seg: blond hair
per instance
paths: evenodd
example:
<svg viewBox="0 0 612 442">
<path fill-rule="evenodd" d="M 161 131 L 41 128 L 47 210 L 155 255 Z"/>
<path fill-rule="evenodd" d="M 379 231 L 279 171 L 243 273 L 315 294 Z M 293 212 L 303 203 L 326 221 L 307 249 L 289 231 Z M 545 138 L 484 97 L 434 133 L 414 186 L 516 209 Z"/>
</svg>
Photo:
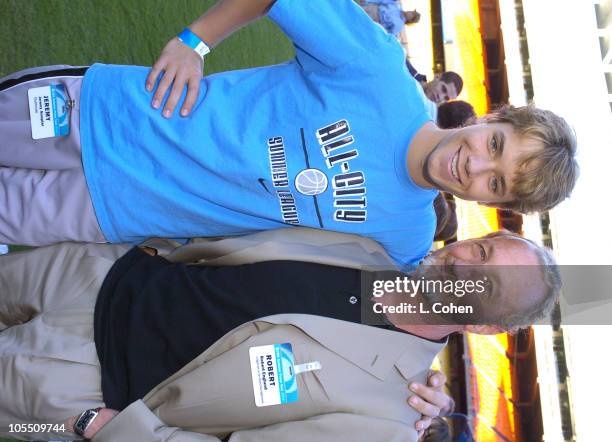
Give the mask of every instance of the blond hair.
<svg viewBox="0 0 612 442">
<path fill-rule="evenodd" d="M 500 203 L 501 207 L 524 213 L 549 210 L 569 196 L 576 182 L 579 171 L 578 165 L 575 159 L 576 147 L 576 139 L 573 131 L 565 120 L 550 111 L 539 109 L 532 105 L 521 107 L 507 105 L 498 109 L 484 118 L 489 123 L 507 123 L 511 124 L 516 134 L 522 137 L 527 137 L 539 142 L 544 146 L 534 152 L 524 155 L 519 161 L 516 177 L 512 188 L 516 199 L 512 202 Z"/>
</svg>

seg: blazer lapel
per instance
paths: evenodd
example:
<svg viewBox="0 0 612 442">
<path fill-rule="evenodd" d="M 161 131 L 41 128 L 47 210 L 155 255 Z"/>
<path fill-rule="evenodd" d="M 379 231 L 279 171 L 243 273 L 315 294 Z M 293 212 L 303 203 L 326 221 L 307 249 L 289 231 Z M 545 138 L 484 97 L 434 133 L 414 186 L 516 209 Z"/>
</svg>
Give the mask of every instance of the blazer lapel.
<svg viewBox="0 0 612 442">
<path fill-rule="evenodd" d="M 380 328 L 317 316 L 293 314 L 284 314 L 265 317 L 256 321 L 267 322 L 278 324 L 289 324 L 297 327 L 330 350 L 381 380 L 385 378 L 405 353 L 412 354 L 410 350 L 416 347 L 420 348 L 424 345 L 431 350 L 432 358 L 443 348 L 445 344 L 434 343 L 406 333 L 396 332 Z M 412 366 L 416 367 L 420 361 L 413 360 L 414 363 L 404 363 L 405 370 L 409 370 Z M 405 360 L 410 362 L 410 356 Z"/>
</svg>

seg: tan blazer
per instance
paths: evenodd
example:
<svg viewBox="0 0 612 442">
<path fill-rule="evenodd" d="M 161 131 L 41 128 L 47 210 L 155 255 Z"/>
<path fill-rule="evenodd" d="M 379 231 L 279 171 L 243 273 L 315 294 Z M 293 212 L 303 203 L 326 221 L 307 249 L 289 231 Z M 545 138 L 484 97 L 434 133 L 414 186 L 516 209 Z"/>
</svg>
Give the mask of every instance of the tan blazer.
<svg viewBox="0 0 612 442">
<path fill-rule="evenodd" d="M 427 372 L 435 356 L 444 346 L 411 335 L 318 316 L 286 314 L 270 316 L 242 325 L 229 333 L 174 375 L 155 388 L 143 400 L 131 404 L 97 434 L 93 441 L 219 441 L 228 435 L 231 442 L 346 441 L 382 442 L 418 440 L 414 425 L 420 415 L 405 403 L 410 394 L 407 386 L 411 381 L 425 382 Z M 249 347 L 285 342 L 292 344 L 297 364 L 319 360 L 323 369 L 298 375 L 299 400 L 295 403 L 256 408 L 250 370 Z"/>
<path fill-rule="evenodd" d="M 228 436 L 231 442 L 361 441 L 365 442 L 416 441 L 415 421 L 421 416 L 405 403 L 410 394 L 407 386 L 412 380 L 424 383 L 433 359 L 443 346 L 411 335 L 317 316 L 288 314 L 271 316 L 242 325 L 227 334 L 197 358 L 154 389 L 143 400 L 131 404 L 97 434 L 93 441 L 217 441 Z M 395 266 L 384 250 L 376 241 L 354 235 L 303 228 L 287 228 L 239 237 L 194 240 L 183 246 L 164 240 L 152 240 L 146 244 L 159 249 L 170 261 L 209 265 L 234 265 L 271 260 L 296 260 L 363 269 Z M 298 375 L 300 401 L 290 404 L 257 408 L 255 404 L 248 353 L 250 347 L 285 342 L 292 344 L 297 364 L 314 361 L 322 362 L 321 370 Z"/>
<path fill-rule="evenodd" d="M 381 245 L 374 240 L 356 235 L 301 227 L 292 227 L 254 233 L 249 235 L 223 238 L 204 238 L 191 240 L 188 244 L 179 247 L 177 243 L 163 239 L 148 240 L 145 244 L 156 248 L 169 260 L 175 262 L 196 263 L 216 266 L 245 264 L 273 260 L 289 260 L 309 262 L 352 268 L 366 269 L 397 268 Z"/>
</svg>

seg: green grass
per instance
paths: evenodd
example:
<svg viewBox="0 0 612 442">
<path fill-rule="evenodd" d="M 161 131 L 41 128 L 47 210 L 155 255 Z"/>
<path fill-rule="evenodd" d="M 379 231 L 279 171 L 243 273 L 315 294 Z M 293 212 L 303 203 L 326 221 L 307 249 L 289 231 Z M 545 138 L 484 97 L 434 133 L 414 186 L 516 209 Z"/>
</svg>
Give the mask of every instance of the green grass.
<svg viewBox="0 0 612 442">
<path fill-rule="evenodd" d="M 27 67 L 55 64 L 87 65 L 96 62 L 122 64 L 151 65 L 156 59 L 165 43 L 216 1 L 212 0 L 47 0 L 0 0 L 0 77 Z M 206 72 L 211 73 L 231 69 L 276 63 L 288 59 L 292 53 L 291 44 L 278 29 L 267 19 L 263 19 L 238 32 L 218 46 L 206 59 Z"/>
<path fill-rule="evenodd" d="M 0 0 L 0 77 L 28 67 L 56 64 L 87 65 L 97 62 L 120 64 L 132 64 L 149 66 L 155 61 L 166 42 L 212 5 L 215 0 Z M 291 45 L 278 28 L 264 18 L 233 35 L 216 48 L 206 58 L 205 69 L 206 73 L 277 63 L 289 59 L 293 52 Z M 0 442 L 9 441 L 0 437 Z"/>
</svg>

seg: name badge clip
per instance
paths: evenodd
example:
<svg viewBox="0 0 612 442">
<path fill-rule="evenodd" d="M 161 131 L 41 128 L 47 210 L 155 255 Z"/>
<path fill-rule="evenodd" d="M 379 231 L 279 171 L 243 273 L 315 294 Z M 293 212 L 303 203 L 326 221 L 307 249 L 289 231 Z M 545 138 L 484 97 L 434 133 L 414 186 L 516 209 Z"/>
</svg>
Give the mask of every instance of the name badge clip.
<svg viewBox="0 0 612 442">
<path fill-rule="evenodd" d="M 299 374 L 312 371 L 319 370 L 323 367 L 319 361 L 313 361 L 307 363 L 296 365 L 294 366 L 294 370 L 295 374 Z"/>
</svg>

